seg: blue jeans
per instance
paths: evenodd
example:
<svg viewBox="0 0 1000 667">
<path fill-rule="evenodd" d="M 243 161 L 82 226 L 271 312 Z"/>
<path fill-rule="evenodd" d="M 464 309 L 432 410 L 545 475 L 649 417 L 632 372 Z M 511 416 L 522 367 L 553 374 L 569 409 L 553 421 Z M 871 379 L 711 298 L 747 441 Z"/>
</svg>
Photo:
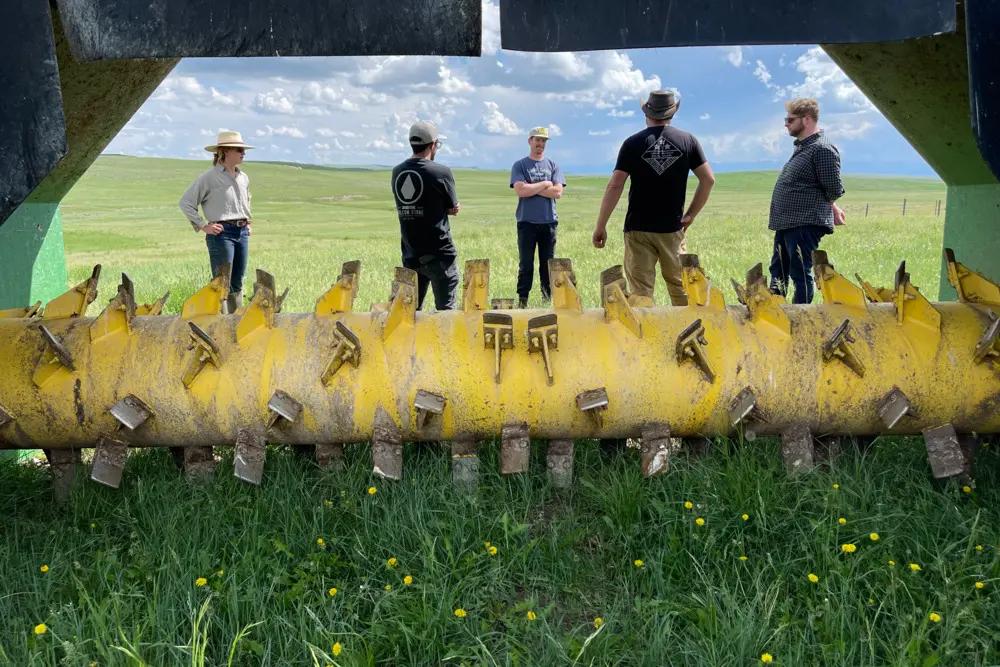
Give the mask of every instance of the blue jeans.
<svg viewBox="0 0 1000 667">
<path fill-rule="evenodd" d="M 543 300 L 551 299 L 551 291 L 548 261 L 554 257 L 557 235 L 557 222 L 540 224 L 522 221 L 518 221 L 517 226 L 519 257 L 519 266 L 516 291 L 520 299 L 527 299 L 532 287 L 534 268 L 535 248 L 537 244 L 539 263 L 538 267 L 540 288 Z"/>
<path fill-rule="evenodd" d="M 452 310 L 456 309 L 456 299 L 459 276 L 457 257 L 446 255 L 427 255 L 417 259 L 403 259 L 403 267 L 416 271 L 418 275 L 418 301 L 417 310 L 421 310 L 429 287 L 433 289 L 435 301 L 435 307 L 437 311 Z"/>
<path fill-rule="evenodd" d="M 218 235 L 206 234 L 206 243 L 208 248 L 212 273 L 213 278 L 219 266 L 229 262 L 232 266 L 230 281 L 230 293 L 242 292 L 244 275 L 246 270 L 249 250 L 249 240 L 246 227 L 239 227 L 235 225 L 223 223 L 223 231 Z"/>
<path fill-rule="evenodd" d="M 811 303 L 814 295 L 814 282 L 812 274 L 812 252 L 817 249 L 823 236 L 831 232 L 825 227 L 811 225 L 776 231 L 770 268 L 771 279 L 770 292 L 787 297 L 790 285 L 794 285 L 794 298 L 792 303 L 799 304 Z"/>
</svg>

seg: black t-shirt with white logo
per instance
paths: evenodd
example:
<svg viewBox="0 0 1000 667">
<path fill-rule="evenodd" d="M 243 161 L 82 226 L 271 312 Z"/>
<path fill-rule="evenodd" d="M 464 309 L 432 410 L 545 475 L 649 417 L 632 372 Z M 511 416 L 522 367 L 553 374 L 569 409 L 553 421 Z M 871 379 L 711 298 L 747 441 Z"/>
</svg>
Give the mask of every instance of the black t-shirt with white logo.
<svg viewBox="0 0 1000 667">
<path fill-rule="evenodd" d="M 411 158 L 396 166 L 392 172 L 391 183 L 401 230 L 401 247 L 403 259 L 419 259 L 426 256 L 458 256 L 450 232 L 448 210 L 458 205 L 453 174 L 448 167 L 424 158 Z"/>
<path fill-rule="evenodd" d="M 679 231 L 684 210 L 688 173 L 706 162 L 701 145 L 691 133 L 668 126 L 654 126 L 645 129 L 629 137 L 621 146 L 615 168 L 629 174 L 631 180 L 624 231 L 667 233 Z"/>
</svg>

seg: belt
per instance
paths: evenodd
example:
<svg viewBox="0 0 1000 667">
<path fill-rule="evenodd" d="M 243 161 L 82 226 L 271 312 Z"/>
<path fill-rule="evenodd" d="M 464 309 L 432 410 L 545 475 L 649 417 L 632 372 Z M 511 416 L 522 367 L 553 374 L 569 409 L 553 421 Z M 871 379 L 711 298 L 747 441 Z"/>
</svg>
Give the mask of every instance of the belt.
<svg viewBox="0 0 1000 667">
<path fill-rule="evenodd" d="M 251 223 L 246 219 L 235 219 L 233 220 L 217 221 L 215 224 L 231 225 L 239 227 L 244 227 Z"/>
</svg>

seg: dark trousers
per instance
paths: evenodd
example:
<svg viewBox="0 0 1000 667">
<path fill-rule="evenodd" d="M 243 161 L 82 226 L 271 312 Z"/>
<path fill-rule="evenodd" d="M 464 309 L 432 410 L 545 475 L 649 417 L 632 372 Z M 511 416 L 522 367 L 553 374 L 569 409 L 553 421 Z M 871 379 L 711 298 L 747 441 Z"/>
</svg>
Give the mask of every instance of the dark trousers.
<svg viewBox="0 0 1000 667">
<path fill-rule="evenodd" d="M 539 260 L 539 277 L 541 293 L 544 300 L 549 300 L 551 296 L 548 261 L 554 257 L 557 234 L 557 223 L 547 223 L 541 224 L 519 221 L 517 226 L 519 257 L 519 266 L 517 284 L 517 293 L 520 299 L 527 299 L 532 287 L 534 268 L 535 249 L 537 244 Z"/>
<path fill-rule="evenodd" d="M 239 227 L 233 224 L 223 224 L 223 231 L 217 235 L 206 234 L 206 244 L 209 252 L 210 262 L 213 278 L 221 265 L 228 263 L 232 265 L 230 280 L 230 293 L 242 292 L 249 251 L 249 240 L 246 227 Z"/>
<path fill-rule="evenodd" d="M 773 251 L 770 267 L 771 280 L 770 285 L 770 292 L 787 297 L 790 285 L 794 285 L 794 298 L 792 303 L 799 304 L 811 303 L 814 295 L 814 282 L 812 274 L 812 252 L 817 249 L 823 236 L 830 232 L 826 227 L 816 226 L 802 226 L 775 232 Z"/>
<path fill-rule="evenodd" d="M 403 259 L 404 267 L 416 271 L 418 275 L 418 303 L 417 310 L 421 310 L 429 287 L 433 289 L 436 311 L 454 310 L 456 306 L 456 299 L 459 276 L 457 257 L 446 255 L 442 256 L 432 255 L 427 255 L 417 259 Z"/>
</svg>

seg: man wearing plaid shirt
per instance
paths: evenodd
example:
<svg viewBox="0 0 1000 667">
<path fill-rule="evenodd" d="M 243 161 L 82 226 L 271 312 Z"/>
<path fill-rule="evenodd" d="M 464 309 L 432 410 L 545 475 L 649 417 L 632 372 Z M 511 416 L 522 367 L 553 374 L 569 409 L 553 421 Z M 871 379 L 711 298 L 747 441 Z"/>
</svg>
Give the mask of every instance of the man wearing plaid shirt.
<svg viewBox="0 0 1000 667">
<path fill-rule="evenodd" d="M 793 154 L 778 177 L 772 196 L 768 228 L 775 232 L 772 258 L 770 268 L 772 293 L 787 296 L 790 281 L 795 286 L 793 304 L 811 303 L 814 292 L 812 269 L 812 252 L 817 249 L 823 236 L 833 232 L 833 227 L 845 224 L 845 214 L 835 203 L 845 192 L 840 173 L 840 156 L 838 150 L 818 127 L 819 107 L 816 99 L 797 99 L 786 103 L 785 127 L 790 135 L 795 137 Z"/>
</svg>

